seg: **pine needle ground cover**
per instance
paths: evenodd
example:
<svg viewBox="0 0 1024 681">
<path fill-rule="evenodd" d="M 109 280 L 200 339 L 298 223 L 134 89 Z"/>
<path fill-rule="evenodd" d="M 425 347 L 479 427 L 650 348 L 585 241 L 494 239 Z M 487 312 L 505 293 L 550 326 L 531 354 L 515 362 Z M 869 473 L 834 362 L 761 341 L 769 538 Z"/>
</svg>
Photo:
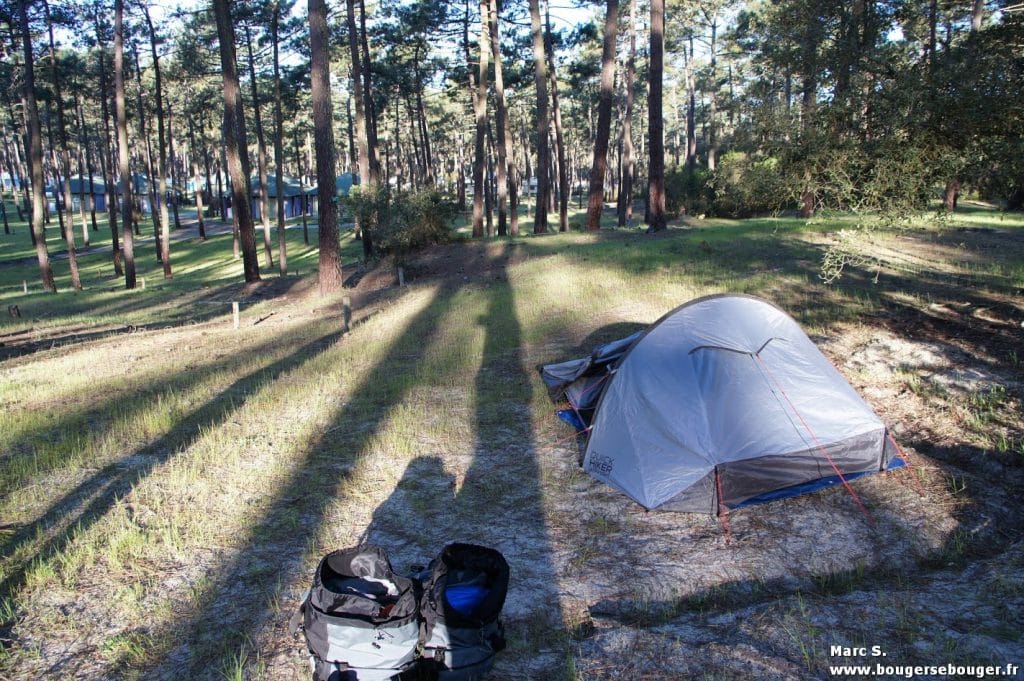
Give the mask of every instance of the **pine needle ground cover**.
<svg viewBox="0 0 1024 681">
<path fill-rule="evenodd" d="M 843 242 L 861 254 L 831 286 L 819 278 L 822 255 L 854 221 L 844 215 L 810 224 L 788 218 L 680 223 L 658 236 L 620 230 L 449 244 L 423 253 L 406 269 L 409 286 L 398 288 L 384 265 L 347 291 L 354 307 L 352 330 L 341 333 L 341 299 L 318 298 L 314 286 L 315 251 L 302 248 L 301 231 L 289 230 L 292 277 L 264 271 L 264 283 L 245 288 L 226 234 L 219 243 L 176 242 L 176 279 L 164 284 L 144 240 L 147 290 L 123 291 L 109 274 L 108 253 L 83 255 L 87 291 L 46 295 L 21 288 L 36 277 L 33 263 L 0 264 L 0 311 L 17 304 L 22 317 L 2 317 L 0 335 L 0 676 L 15 678 L 307 678 L 304 644 L 288 635 L 287 623 L 322 553 L 366 540 L 386 545 L 398 570 L 422 563 L 454 539 L 494 546 L 508 558 L 514 579 L 505 612 L 511 648 L 499 657 L 494 679 L 729 678 L 816 678 L 827 674 L 832 646 L 882 645 L 891 664 L 1004 664 L 1024 661 L 1024 554 L 1023 550 L 1024 428 L 1020 418 L 1024 365 L 1024 219 L 977 208 L 953 219 L 897 231 L 877 230 Z M 853 484 L 877 521 L 873 527 L 843 490 L 833 490 L 730 513 L 728 534 L 714 517 L 647 513 L 577 469 L 575 446 L 550 404 L 534 368 L 625 335 L 693 297 L 726 290 L 767 297 L 791 313 L 894 431 L 913 462 L 909 470 L 864 478 Z M 242 300 L 241 326 L 233 329 L 230 301 Z M 355 258 L 359 244 L 346 240 L 346 264 Z"/>
</svg>

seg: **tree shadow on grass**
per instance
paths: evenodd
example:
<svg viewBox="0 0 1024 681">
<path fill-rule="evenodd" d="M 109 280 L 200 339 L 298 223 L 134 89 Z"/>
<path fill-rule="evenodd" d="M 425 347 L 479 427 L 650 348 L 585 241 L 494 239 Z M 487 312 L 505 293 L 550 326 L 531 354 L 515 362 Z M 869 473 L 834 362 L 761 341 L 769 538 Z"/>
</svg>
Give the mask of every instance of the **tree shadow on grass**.
<svg viewBox="0 0 1024 681">
<path fill-rule="evenodd" d="M 129 390 L 110 390 L 103 384 L 90 386 L 86 406 L 78 408 L 63 403 L 53 418 L 40 426 L 25 428 L 4 434 L 11 447 L 0 456 L 0 494 L 12 493 L 25 482 L 28 475 L 40 475 L 58 469 L 77 454 L 76 449 L 83 446 L 82 440 L 101 436 L 113 420 L 129 421 L 139 417 L 164 395 L 187 391 L 191 386 L 220 374 L 256 364 L 266 364 L 268 372 L 276 365 L 266 359 L 282 353 L 282 348 L 294 339 L 290 333 L 245 348 L 242 354 L 233 354 L 224 359 L 219 356 L 191 363 L 186 370 L 168 374 L 159 379 L 148 380 Z M 231 397 L 231 390 L 246 391 L 248 384 L 236 384 L 221 395 Z M 167 435 L 172 441 L 191 434 L 178 429 Z M 4 553 L 5 542 L 0 544 L 0 556 Z M 300 329 L 296 336 L 304 337 L 305 329 Z M 44 447 L 46 452 L 40 454 L 38 447 Z M 47 452 L 60 452 L 51 457 Z M 82 404 L 86 399 L 75 397 Z"/>
<path fill-rule="evenodd" d="M 547 525 L 539 455 L 534 436 L 531 405 L 535 394 L 531 371 L 523 364 L 521 326 L 515 310 L 515 294 L 504 266 L 499 266 L 484 290 L 486 309 L 477 321 L 484 333 L 482 356 L 475 381 L 475 438 L 472 461 L 463 476 L 447 472 L 443 458 L 429 454 L 411 461 L 391 497 L 377 508 L 366 534 L 368 541 L 387 547 L 399 569 L 426 562 L 451 542 L 468 542 L 496 548 L 506 556 L 511 570 L 510 591 L 506 606 L 507 631 L 516 655 L 499 655 L 492 679 L 557 678 L 562 673 L 554 667 L 565 662 L 566 656 L 558 647 L 567 641 L 559 595 L 557 570 L 552 558 L 554 551 Z M 521 659 L 525 648 L 530 660 Z M 506 668 L 503 659 L 513 660 Z M 549 650 L 541 656 L 539 648 Z"/>
<path fill-rule="evenodd" d="M 246 532 L 237 555 L 213 570 L 207 586 L 196 595 L 197 608 L 184 618 L 167 623 L 153 638 L 161 647 L 150 652 L 150 671 L 164 678 L 220 678 L 225 668 L 250 646 L 259 631 L 267 626 L 283 629 L 290 614 L 277 611 L 278 588 L 299 571 L 338 493 L 339 485 L 347 479 L 373 439 L 386 425 L 388 417 L 416 385 L 412 378 L 425 357 L 442 318 L 454 302 L 455 288 L 438 291 L 428 305 L 410 320 L 396 340 L 330 419 L 338 426 L 326 429 L 294 466 L 267 509 Z"/>
<path fill-rule="evenodd" d="M 236 381 L 221 393 L 199 406 L 178 422 L 172 430 L 130 456 L 106 465 L 57 500 L 34 522 L 19 529 L 5 540 L 3 546 L 5 555 L 13 556 L 19 552 L 27 554 L 7 567 L 0 583 L 0 596 L 14 595 L 23 584 L 32 561 L 47 561 L 64 549 L 75 535 L 89 528 L 103 517 L 119 499 L 125 496 L 155 469 L 189 447 L 208 430 L 222 423 L 244 406 L 248 395 L 258 392 L 259 387 L 279 374 L 300 366 L 330 346 L 340 335 L 336 331 L 320 336 L 291 352 L 281 359 L 249 373 Z M 46 538 L 39 542 L 38 535 Z"/>
<path fill-rule="evenodd" d="M 232 302 L 239 302 L 242 324 L 249 325 L 253 321 L 247 310 L 269 300 L 283 301 L 296 292 L 301 295 L 308 289 L 308 281 L 292 276 L 283 278 L 275 276 L 250 284 L 234 282 L 206 285 L 189 290 L 163 291 L 156 289 L 149 291 L 122 292 L 116 299 L 94 299 L 90 292 L 58 294 L 75 297 L 53 298 L 51 294 L 35 294 L 17 304 L 25 324 L 44 321 L 54 314 L 53 305 L 58 305 L 57 316 L 122 319 L 126 316 L 137 323 L 59 325 L 54 327 L 36 326 L 0 333 L 0 364 L 14 358 L 54 349 L 66 350 L 81 344 L 108 337 L 134 333 L 141 330 L 150 331 L 203 324 L 222 318 L 226 326 L 231 323 Z M 155 319 L 146 319 L 147 314 L 157 315 Z M 0 330 L 5 328 L 0 320 Z"/>
</svg>

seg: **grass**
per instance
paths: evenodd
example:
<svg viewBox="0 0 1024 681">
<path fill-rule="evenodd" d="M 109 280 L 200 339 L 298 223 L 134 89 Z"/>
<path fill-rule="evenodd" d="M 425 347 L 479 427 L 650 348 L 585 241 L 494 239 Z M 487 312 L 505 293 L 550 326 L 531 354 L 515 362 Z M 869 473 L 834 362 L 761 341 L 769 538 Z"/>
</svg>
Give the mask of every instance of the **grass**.
<svg viewBox="0 0 1024 681">
<path fill-rule="evenodd" d="M 533 368 L 652 321 L 689 298 L 725 290 L 763 295 L 790 310 L 809 332 L 827 334 L 894 306 L 878 287 L 855 276 L 828 288 L 816 276 L 826 234 L 851 220 L 840 216 L 808 224 L 782 217 L 743 221 L 706 220 L 653 239 L 633 229 L 533 237 L 525 220 L 521 237 L 493 244 L 486 257 L 497 263 L 489 276 L 427 280 L 384 294 L 373 315 L 342 338 L 333 300 L 303 295 L 299 276 L 263 272 L 275 295 L 244 294 L 229 235 L 173 242 L 174 280 L 164 281 L 146 238 L 136 246 L 146 290 L 124 291 L 104 252 L 81 255 L 85 292 L 71 292 L 65 262 L 54 258 L 60 294 L 38 292 L 36 266 L 3 262 L 31 255 L 23 225 L 0 239 L 0 311 L 17 304 L 23 316 L 0 318 L 0 420 L 0 639 L 0 676 L 41 676 L 72 641 L 84 638 L 94 646 L 85 675 L 146 678 L 156 669 L 191 678 L 278 678 L 300 646 L 280 628 L 306 585 L 315 560 L 325 551 L 370 537 L 393 547 L 396 566 L 427 560 L 452 537 L 503 546 L 519 578 L 544 583 L 566 565 L 584 577 L 600 569 L 604 543 L 635 530 L 630 519 L 594 510 L 575 522 L 594 539 L 561 546 L 554 502 L 574 480 L 546 458 L 547 445 L 563 436 Z M 562 610 L 555 591 L 550 601 L 515 605 L 530 611 L 510 628 L 512 651 L 540 659 L 554 651 L 556 677 L 588 678 L 578 666 L 573 640 L 590 636 L 590 616 Z M 907 265 L 917 285 L 942 268 L 953 268 L 998 292 L 1013 286 L 1021 255 L 1001 252 L 964 265 L 948 225 L 913 236 L 935 246 L 934 263 Z M 725 585 L 680 606 L 653 602 L 637 626 L 661 626 L 682 612 L 726 610 L 741 594 Z M 974 395 L 961 406 L 981 428 L 1006 419 L 1015 397 L 994 390 Z M 288 229 L 290 270 L 308 278 L 316 272 L 315 228 L 308 248 L 297 229 Z M 1018 229 L 1019 219 L 973 209 L 962 218 L 967 226 Z M 821 599 L 860 585 L 859 563 L 855 574 L 820 578 Z M 813 623 L 802 601 L 787 621 L 802 646 Z M 243 296 L 243 319 L 266 321 L 231 329 L 229 301 Z M 1011 452 L 1023 446 L 1020 432 L 1008 428 L 994 448 Z M 917 375 L 899 376 L 911 391 L 941 401 Z M 341 243 L 346 263 L 359 258 L 359 244 L 346 235 Z M 973 493 L 965 479 L 950 476 L 950 495 Z M 497 669 L 500 678 L 517 678 L 515 661 Z M 880 235 L 898 246 L 906 235 Z"/>
<path fill-rule="evenodd" d="M 143 236 L 135 238 L 135 246 L 138 287 L 131 291 L 125 290 L 123 279 L 114 275 L 109 249 L 110 237 L 105 220 L 98 220 L 100 230 L 93 234 L 92 246 L 101 252 L 80 253 L 77 258 L 84 291 L 72 292 L 65 247 L 55 223 L 47 231 L 47 242 L 58 290 L 72 295 L 53 296 L 41 290 L 38 267 L 25 223 L 14 223 L 14 234 L 0 236 L 0 303 L 19 306 L 21 318 L 0 315 L 0 334 L 79 323 L 84 326 L 118 325 L 123 326 L 176 325 L 230 315 L 230 299 L 226 294 L 237 290 L 242 277 L 242 262 L 233 258 L 231 233 L 214 235 L 204 242 L 192 236 L 181 239 L 172 231 L 171 258 L 174 279 L 164 280 L 162 265 L 155 260 L 151 221 L 140 225 Z M 286 230 L 289 276 L 294 277 L 315 273 L 318 235 L 315 222 L 309 225 L 310 245 L 305 245 L 299 219 L 291 219 Z M 361 247 L 347 231 L 341 241 L 343 261 L 352 262 L 361 257 Z M 261 273 L 266 281 L 279 277 L 276 256 L 274 268 L 267 268 L 262 250 L 262 231 L 258 229 L 257 240 Z M 259 313 L 251 301 L 241 298 L 243 312 Z M 276 230 L 272 238 L 275 255 L 278 251 Z M 194 235 L 194 226 L 186 231 Z"/>
</svg>

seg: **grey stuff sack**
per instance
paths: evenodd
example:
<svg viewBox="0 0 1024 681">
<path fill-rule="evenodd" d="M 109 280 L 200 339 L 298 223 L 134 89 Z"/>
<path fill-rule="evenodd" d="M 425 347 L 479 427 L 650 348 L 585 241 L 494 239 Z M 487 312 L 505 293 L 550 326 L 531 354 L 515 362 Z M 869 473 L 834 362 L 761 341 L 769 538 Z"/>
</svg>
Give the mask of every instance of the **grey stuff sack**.
<svg viewBox="0 0 1024 681">
<path fill-rule="evenodd" d="M 311 657 L 314 681 L 383 681 L 394 678 L 416 665 L 419 632 L 417 595 L 412 579 L 395 574 L 384 550 L 378 546 L 366 545 L 327 554 L 320 562 L 315 573 L 312 587 L 300 610 L 303 631 Z"/>
<path fill-rule="evenodd" d="M 432 561 L 422 576 L 422 593 L 420 603 L 424 642 L 422 655 L 428 678 L 436 678 L 440 681 L 480 681 L 493 667 L 495 655 L 505 647 L 504 630 L 499 618 L 507 593 L 509 582 L 509 567 L 501 553 L 494 549 L 468 544 L 455 543 L 447 545 L 441 555 Z"/>
</svg>

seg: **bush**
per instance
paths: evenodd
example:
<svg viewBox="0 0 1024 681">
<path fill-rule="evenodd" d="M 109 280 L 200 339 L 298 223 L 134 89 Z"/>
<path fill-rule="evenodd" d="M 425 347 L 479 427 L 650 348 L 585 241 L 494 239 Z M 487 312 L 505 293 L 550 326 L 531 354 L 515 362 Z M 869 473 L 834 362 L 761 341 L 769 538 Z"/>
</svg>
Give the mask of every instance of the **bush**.
<svg viewBox="0 0 1024 681">
<path fill-rule="evenodd" d="M 718 217 L 743 218 L 777 211 L 784 207 L 785 187 L 777 159 L 770 157 L 753 161 L 743 152 L 727 152 L 721 159 L 709 182 L 711 194 L 711 213 Z"/>
<path fill-rule="evenodd" d="M 394 191 L 353 187 L 352 193 L 343 201 L 362 229 L 368 232 L 372 238 L 376 252 L 381 255 L 392 255 L 398 264 L 404 263 L 410 255 L 431 245 L 447 242 L 451 237 L 450 223 L 454 215 L 454 208 L 435 191 Z"/>
<path fill-rule="evenodd" d="M 667 209 L 671 214 L 710 215 L 718 217 L 741 218 L 777 211 L 784 207 L 786 194 L 783 176 L 779 169 L 778 159 L 770 157 L 753 161 L 745 154 L 740 152 L 727 152 L 719 161 L 718 168 L 713 172 L 697 168 L 692 174 L 684 169 L 670 170 L 666 176 L 666 191 Z"/>
<path fill-rule="evenodd" d="M 710 209 L 710 188 L 708 184 L 709 174 L 705 169 L 696 169 L 692 174 L 683 168 L 670 169 L 666 174 L 666 209 L 670 215 L 702 215 L 708 213 Z"/>
</svg>

